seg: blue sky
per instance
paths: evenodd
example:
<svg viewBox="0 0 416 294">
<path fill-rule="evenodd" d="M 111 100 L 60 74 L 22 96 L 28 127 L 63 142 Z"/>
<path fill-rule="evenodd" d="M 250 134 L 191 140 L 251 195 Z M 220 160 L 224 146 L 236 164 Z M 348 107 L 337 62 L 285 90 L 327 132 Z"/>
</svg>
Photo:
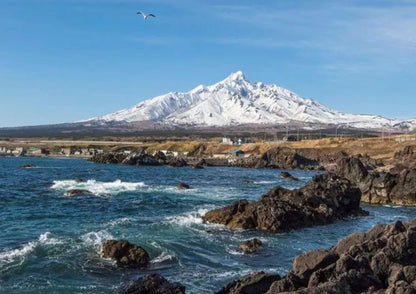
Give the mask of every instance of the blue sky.
<svg viewBox="0 0 416 294">
<path fill-rule="evenodd" d="M 88 118 L 129 107 L 145 99 L 171 91 L 187 91 L 200 84 L 211 84 L 240 69 L 249 80 L 277 84 L 308 98 L 313 98 L 328 106 L 344 112 L 378 114 L 390 117 L 405 118 L 416 117 L 416 0 L 380 0 L 365 1 L 353 0 L 272 0 L 266 1 L 228 0 L 0 0 L 0 127 L 69 122 Z M 145 22 L 135 13 L 139 10 L 155 13 L 157 17 Z"/>
</svg>

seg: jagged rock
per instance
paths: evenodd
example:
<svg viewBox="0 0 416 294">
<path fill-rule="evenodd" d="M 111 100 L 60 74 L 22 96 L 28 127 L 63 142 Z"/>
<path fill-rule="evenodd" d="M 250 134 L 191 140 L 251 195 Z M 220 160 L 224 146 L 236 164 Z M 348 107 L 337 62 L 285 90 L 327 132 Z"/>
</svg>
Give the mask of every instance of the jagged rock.
<svg viewBox="0 0 416 294">
<path fill-rule="evenodd" d="M 172 167 L 184 167 L 188 165 L 186 161 L 182 158 L 174 158 L 168 161 L 168 165 Z"/>
<path fill-rule="evenodd" d="M 154 155 L 154 159 L 160 163 L 161 164 L 165 164 L 167 160 L 167 156 L 165 155 L 166 154 L 160 151 L 157 151 Z"/>
<path fill-rule="evenodd" d="M 130 243 L 126 240 L 107 240 L 103 245 L 102 253 L 104 258 L 110 258 L 116 261 L 118 266 L 122 267 L 139 268 L 146 267 L 150 259 L 148 253 L 141 247 Z"/>
<path fill-rule="evenodd" d="M 364 202 L 375 204 L 416 205 L 416 169 L 404 169 L 398 174 L 374 172 L 369 173 L 367 169 L 359 158 L 344 158 L 337 162 L 337 174 L 348 179 L 353 183 L 361 190 L 362 194 L 361 200 Z"/>
<path fill-rule="evenodd" d="M 270 287 L 272 283 L 280 279 L 280 275 L 274 275 L 266 274 L 263 272 L 255 272 L 229 284 L 214 294 L 246 294 L 244 293 L 253 294 L 261 294 L 266 292 Z"/>
<path fill-rule="evenodd" d="M 399 221 L 389 225 L 383 224 L 376 225 L 369 231 L 365 233 L 355 233 L 348 236 L 331 248 L 327 250 L 320 249 L 307 252 L 295 258 L 292 268 L 287 275 L 282 278 L 277 278 L 267 289 L 263 288 L 255 293 L 262 294 L 293 293 L 339 294 L 372 293 L 384 294 L 403 293 L 416 293 L 416 218 L 404 224 Z M 251 293 L 253 292 L 234 291 L 244 280 L 244 288 L 255 287 L 260 274 L 252 274 L 229 284 L 221 289 L 220 294 L 243 293 Z M 263 272 L 261 276 L 267 276 Z"/>
<path fill-rule="evenodd" d="M 93 193 L 87 190 L 83 189 L 69 189 L 71 190 L 67 190 L 64 194 L 66 196 L 72 197 L 73 196 L 82 196 L 93 195 Z"/>
<path fill-rule="evenodd" d="M 259 239 L 255 238 L 249 240 L 241 242 L 240 245 L 240 249 L 245 253 L 253 253 L 259 249 L 262 245 L 262 243 Z"/>
<path fill-rule="evenodd" d="M 248 202 L 247 200 L 243 200 L 237 201 L 228 206 L 210 211 L 203 216 L 204 221 L 226 225 L 229 229 L 254 229 L 275 232 L 283 231 L 321 224 L 329 223 L 341 218 L 354 215 L 363 215 L 365 212 L 359 207 L 361 194 L 358 188 L 352 186 L 348 180 L 340 178 L 333 174 L 328 173 L 315 176 L 315 177 L 300 189 L 290 190 L 277 186 L 264 195 L 257 201 Z"/>
<path fill-rule="evenodd" d="M 140 278 L 136 281 L 132 282 L 124 289 L 118 292 L 120 294 L 185 294 L 185 287 L 180 284 L 176 283 L 172 283 L 166 280 L 165 278 L 158 274 L 151 274 Z"/>
<path fill-rule="evenodd" d="M 127 155 L 121 152 L 107 152 L 105 153 L 100 153 L 96 154 L 92 157 L 89 160 L 96 163 L 109 164 L 120 164 L 127 156 Z"/>
<path fill-rule="evenodd" d="M 183 182 L 180 182 L 177 186 L 178 189 L 182 190 L 186 189 L 190 189 L 190 186 L 187 184 Z"/>
<path fill-rule="evenodd" d="M 191 166 L 192 168 L 199 169 L 203 169 L 205 165 L 206 166 L 207 165 L 206 161 L 203 159 L 199 160 L 198 162 Z"/>
<path fill-rule="evenodd" d="M 291 181 L 298 181 L 300 180 L 296 177 L 295 177 L 288 172 L 284 171 L 283 170 L 280 174 L 280 177 L 285 178 Z"/>
<path fill-rule="evenodd" d="M 314 169 L 319 166 L 319 162 L 305 157 L 297 153 L 297 151 L 293 149 L 284 147 L 276 147 L 278 148 L 273 148 L 264 153 L 260 158 L 254 155 L 244 158 L 237 159 L 235 165 L 243 167 L 252 168 L 269 168 L 292 169 Z"/>
</svg>

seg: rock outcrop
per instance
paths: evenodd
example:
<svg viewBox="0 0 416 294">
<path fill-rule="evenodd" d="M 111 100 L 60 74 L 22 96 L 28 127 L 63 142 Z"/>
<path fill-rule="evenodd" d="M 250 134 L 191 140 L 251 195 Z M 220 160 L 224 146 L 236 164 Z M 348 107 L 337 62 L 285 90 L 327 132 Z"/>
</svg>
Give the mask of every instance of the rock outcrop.
<svg viewBox="0 0 416 294">
<path fill-rule="evenodd" d="M 142 268 L 148 265 L 150 259 L 148 254 L 142 247 L 132 244 L 125 240 L 107 240 L 103 245 L 102 254 L 104 258 L 110 258 L 116 261 L 118 266 L 122 267 L 137 268 Z"/>
<path fill-rule="evenodd" d="M 285 231 L 304 227 L 329 223 L 348 216 L 362 215 L 365 213 L 360 207 L 360 200 L 361 194 L 358 188 L 354 187 L 347 179 L 343 179 L 333 174 L 328 173 L 316 176 L 300 189 L 290 190 L 277 186 L 261 197 L 260 200 L 250 202 L 246 200 L 237 201 L 228 206 L 210 211 L 203 216 L 204 221 L 226 225 L 229 229 L 253 229 L 274 232 Z"/>
<path fill-rule="evenodd" d="M 158 274 L 151 274 L 140 278 L 136 281 L 132 282 L 124 289 L 118 292 L 120 294 L 185 294 L 185 287 L 177 283 L 172 283 L 166 280 L 165 278 Z"/>
<path fill-rule="evenodd" d="M 262 243 L 259 239 L 255 238 L 249 240 L 241 242 L 240 244 L 240 248 L 244 253 L 248 253 L 248 254 L 256 252 L 262 245 Z"/>
<path fill-rule="evenodd" d="M 269 280 L 265 280 L 266 274 L 262 273 L 256 273 L 249 275 L 222 288 L 217 294 L 251 293 L 262 294 L 289 293 L 336 294 L 374 293 L 381 294 L 408 293 L 416 293 L 416 218 L 405 224 L 399 221 L 391 225 L 381 224 L 375 226 L 366 233 L 353 233 L 328 250 L 321 249 L 307 252 L 295 258 L 290 272 L 282 278 L 275 276 L 275 280 L 271 284 Z M 243 289 L 256 289 L 251 292 L 239 291 Z"/>
<path fill-rule="evenodd" d="M 283 171 L 280 173 L 280 177 L 287 179 L 291 181 L 299 181 L 299 179 L 288 172 L 284 171 Z"/>
<path fill-rule="evenodd" d="M 350 158 L 344 158 L 338 161 L 336 173 L 339 175 L 348 179 L 360 189 L 362 193 L 362 201 L 367 203 L 378 204 L 414 205 L 416 205 L 416 169 L 404 169 L 399 173 L 383 173 L 374 171 L 370 173 L 359 158 Z"/>
<path fill-rule="evenodd" d="M 183 167 L 188 166 L 188 164 L 185 159 L 181 158 L 173 158 L 167 162 L 168 165 L 172 167 Z"/>
</svg>

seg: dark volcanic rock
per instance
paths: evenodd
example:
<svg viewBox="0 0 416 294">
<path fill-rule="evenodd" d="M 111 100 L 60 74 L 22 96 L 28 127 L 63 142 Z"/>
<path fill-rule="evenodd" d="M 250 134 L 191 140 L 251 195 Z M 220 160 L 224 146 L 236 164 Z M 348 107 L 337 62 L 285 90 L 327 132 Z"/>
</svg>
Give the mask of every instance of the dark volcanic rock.
<svg viewBox="0 0 416 294">
<path fill-rule="evenodd" d="M 116 261 L 118 266 L 124 267 L 137 268 L 141 268 L 147 266 L 149 259 L 149 255 L 142 247 L 132 244 L 125 240 L 107 240 L 103 245 L 102 253 L 104 258 L 110 258 Z"/>
<path fill-rule="evenodd" d="M 295 177 L 288 172 L 283 171 L 280 173 L 280 177 L 285 178 L 291 181 L 298 181 L 300 180 L 296 177 Z"/>
<path fill-rule="evenodd" d="M 177 186 L 177 188 L 181 190 L 186 189 L 190 189 L 190 186 L 187 184 L 183 182 L 180 182 Z"/>
<path fill-rule="evenodd" d="M 93 195 L 93 193 L 87 190 L 83 189 L 69 189 L 71 190 L 67 190 L 64 194 L 66 196 L 80 196 Z"/>
<path fill-rule="evenodd" d="M 235 165 L 243 167 L 254 168 L 270 168 L 293 169 L 314 169 L 319 167 L 319 162 L 305 157 L 297 153 L 298 152 L 294 149 L 283 147 L 278 147 L 269 150 L 263 154 L 260 158 L 253 155 L 245 158 L 241 158 L 236 161 Z"/>
<path fill-rule="evenodd" d="M 125 159 L 120 163 L 129 165 L 146 166 L 155 166 L 160 165 L 159 161 L 153 156 L 149 154 L 148 154 L 144 151 L 140 151 L 142 152 L 136 152 L 132 153 L 125 158 Z"/>
<path fill-rule="evenodd" d="M 255 238 L 249 240 L 241 242 L 240 247 L 241 250 L 245 253 L 253 253 L 259 249 L 262 245 L 262 243 L 259 239 Z"/>
<path fill-rule="evenodd" d="M 386 173 L 372 172 L 370 174 L 359 158 L 344 158 L 337 162 L 337 174 L 348 179 L 353 183 L 361 190 L 362 194 L 361 200 L 368 203 L 379 204 L 415 205 L 416 205 L 416 169 L 404 169 L 399 173 L 394 174 L 389 172 Z"/>
<path fill-rule="evenodd" d="M 219 291 L 214 294 L 259 294 L 266 293 L 273 283 L 281 278 L 279 275 L 273 275 L 267 274 L 263 272 L 257 272 L 243 277 L 239 280 L 233 282 L 224 287 Z"/>
<path fill-rule="evenodd" d="M 210 211 L 203 216 L 204 221 L 226 225 L 229 229 L 254 229 L 275 232 L 283 231 L 321 224 L 329 223 L 341 218 L 354 215 L 363 215 L 364 211 L 359 207 L 361 194 L 358 188 L 352 186 L 348 180 L 340 178 L 333 174 L 328 174 L 315 175 L 315 177 L 300 189 L 290 190 L 277 186 L 264 195 L 257 201 L 248 202 L 247 200 L 240 200 L 228 206 Z"/>
<path fill-rule="evenodd" d="M 416 218 L 405 224 L 397 222 L 390 225 L 380 224 L 375 226 L 366 233 L 354 233 L 340 241 L 335 246 L 328 250 L 321 249 L 307 252 L 295 258 L 292 269 L 285 277 L 276 279 L 269 288 L 253 292 L 234 291 L 243 281 L 246 288 L 258 286 L 259 274 L 253 274 L 231 283 L 223 288 L 218 293 L 224 294 L 239 293 L 257 293 L 261 294 L 290 293 L 340 294 L 371 293 L 385 294 L 402 293 L 416 293 Z"/>
<path fill-rule="evenodd" d="M 188 165 L 186 161 L 182 158 L 174 158 L 168 161 L 168 165 L 172 167 L 184 167 Z"/>
<path fill-rule="evenodd" d="M 118 164 L 124 161 L 127 156 L 126 154 L 119 152 L 107 152 L 105 153 L 99 153 L 90 158 L 89 160 L 96 163 L 109 164 Z"/>
<path fill-rule="evenodd" d="M 176 283 L 172 283 L 168 281 L 163 277 L 158 274 L 151 274 L 140 278 L 136 281 L 132 282 L 124 289 L 117 293 L 122 294 L 185 294 L 185 287 L 181 285 Z"/>
<path fill-rule="evenodd" d="M 205 165 L 206 166 L 207 165 L 206 161 L 203 159 L 199 160 L 198 162 L 191 166 L 192 168 L 199 169 L 203 169 Z"/>
</svg>

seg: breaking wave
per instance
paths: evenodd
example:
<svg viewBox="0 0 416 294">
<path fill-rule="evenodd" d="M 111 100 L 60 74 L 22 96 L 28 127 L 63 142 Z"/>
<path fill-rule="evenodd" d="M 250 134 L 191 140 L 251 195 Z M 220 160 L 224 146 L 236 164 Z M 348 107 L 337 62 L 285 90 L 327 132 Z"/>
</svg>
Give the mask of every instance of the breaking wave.
<svg viewBox="0 0 416 294">
<path fill-rule="evenodd" d="M 122 182 L 121 180 L 117 180 L 113 182 L 102 182 L 94 180 L 89 180 L 85 182 L 81 182 L 74 180 L 57 180 L 53 182 L 51 188 L 56 190 L 65 191 L 72 189 L 80 189 L 87 190 L 94 194 L 99 195 L 112 195 L 130 191 L 134 191 L 142 187 L 147 186 L 142 182 Z"/>
</svg>

